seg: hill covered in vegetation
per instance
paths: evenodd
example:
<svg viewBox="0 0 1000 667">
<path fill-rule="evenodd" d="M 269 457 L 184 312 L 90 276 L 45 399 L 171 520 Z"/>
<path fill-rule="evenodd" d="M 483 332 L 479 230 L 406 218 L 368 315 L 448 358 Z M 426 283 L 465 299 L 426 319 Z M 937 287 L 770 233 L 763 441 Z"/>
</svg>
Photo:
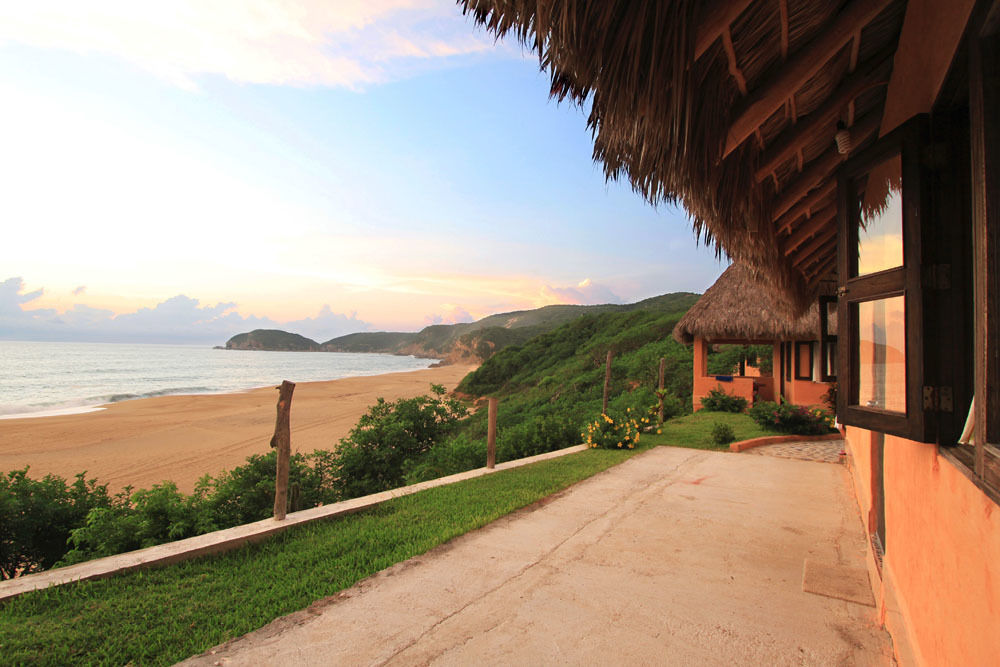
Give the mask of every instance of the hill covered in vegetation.
<svg viewBox="0 0 1000 667">
<path fill-rule="evenodd" d="M 322 350 L 341 352 L 378 352 L 394 354 L 405 354 L 446 359 L 482 361 L 508 346 L 522 344 L 538 335 L 552 330 L 581 316 L 640 311 L 659 313 L 685 312 L 698 298 L 697 294 L 682 292 L 662 295 L 631 304 L 608 304 L 587 306 L 571 305 L 553 305 L 531 310 L 517 311 L 492 315 L 474 322 L 448 325 L 432 325 L 414 333 L 384 332 L 360 332 L 332 339 L 322 344 Z"/>
<path fill-rule="evenodd" d="M 300 335 L 279 330 L 258 329 L 247 333 L 238 334 L 229 339 L 225 345 L 225 349 L 240 350 L 300 351 L 320 351 L 320 345 L 315 341 Z"/>
</svg>

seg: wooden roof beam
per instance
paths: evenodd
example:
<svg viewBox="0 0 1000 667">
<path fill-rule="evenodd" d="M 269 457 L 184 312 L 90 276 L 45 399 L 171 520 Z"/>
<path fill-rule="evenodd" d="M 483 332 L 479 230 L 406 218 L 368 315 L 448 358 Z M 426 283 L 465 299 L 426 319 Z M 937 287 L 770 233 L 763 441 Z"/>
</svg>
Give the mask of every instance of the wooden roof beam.
<svg viewBox="0 0 1000 667">
<path fill-rule="evenodd" d="M 724 32 L 754 0 L 714 0 L 710 2 L 702 2 L 698 4 L 708 6 L 701 10 L 695 36 L 695 45 L 694 60 L 700 58 Z"/>
<path fill-rule="evenodd" d="M 818 189 L 803 199 L 793 207 L 786 213 L 775 220 L 775 226 L 778 233 L 783 233 L 792 226 L 792 224 L 802 216 L 809 213 L 831 195 L 836 189 L 836 182 L 832 179 L 826 182 Z"/>
<path fill-rule="evenodd" d="M 815 160 L 781 193 L 774 210 L 774 215 L 781 216 L 789 210 L 823 180 L 828 179 L 841 160 L 847 157 L 839 154 L 835 146 L 831 146 L 824 154 Z M 852 140 L 855 146 L 861 145 L 878 130 L 881 119 L 880 114 L 873 114 L 869 113 L 863 120 L 851 128 Z"/>
<path fill-rule="evenodd" d="M 789 128 L 775 139 L 769 149 L 765 151 L 755 175 L 758 182 L 765 180 L 768 175 L 802 148 L 812 142 L 817 132 L 828 132 L 831 138 L 835 132 L 836 123 L 843 109 L 860 94 L 881 83 L 876 75 L 886 60 L 880 57 L 871 61 L 856 73 L 846 78 L 822 105 L 819 109 Z"/>
<path fill-rule="evenodd" d="M 797 252 L 792 260 L 792 264 L 797 268 L 804 266 L 808 266 L 808 260 L 815 259 L 813 256 L 819 252 L 824 252 L 829 250 L 829 248 L 824 249 L 824 246 L 832 240 L 836 233 L 836 228 L 830 228 L 816 237 Z"/>
<path fill-rule="evenodd" d="M 822 181 L 831 179 L 832 173 L 840 163 L 844 156 L 840 155 L 833 145 L 825 153 L 807 166 L 796 179 L 790 183 L 780 195 L 777 200 L 773 211 L 775 216 L 781 216 L 787 212 Z"/>
<path fill-rule="evenodd" d="M 812 216 L 798 229 L 793 232 L 782 244 L 783 254 L 788 255 L 794 251 L 802 244 L 828 224 L 835 218 L 836 212 L 836 206 L 830 205 Z"/>
<path fill-rule="evenodd" d="M 821 261 L 813 271 L 807 273 L 805 276 L 807 280 L 812 281 L 829 274 L 835 268 L 836 262 L 836 252 L 831 252 L 829 256 L 825 261 Z"/>
<path fill-rule="evenodd" d="M 823 67 L 858 32 L 881 12 L 892 0 L 852 0 L 850 4 L 839 12 L 834 20 L 819 29 L 817 36 L 790 58 L 787 63 L 751 92 L 730 127 L 723 155 L 728 156 L 793 94 Z"/>
</svg>

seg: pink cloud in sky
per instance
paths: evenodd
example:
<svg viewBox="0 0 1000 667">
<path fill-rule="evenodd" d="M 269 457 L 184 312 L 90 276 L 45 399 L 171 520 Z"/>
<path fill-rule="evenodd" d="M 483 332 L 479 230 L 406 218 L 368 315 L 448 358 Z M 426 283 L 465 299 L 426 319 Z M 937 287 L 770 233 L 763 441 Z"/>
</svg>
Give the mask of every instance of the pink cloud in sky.
<svg viewBox="0 0 1000 667">
<path fill-rule="evenodd" d="M 202 0 L 176 0 L 169 2 L 124 2 L 113 0 L 36 0 L 0 4 L 0 43 L 7 41 L 36 47 L 114 55 L 185 88 L 194 88 L 199 75 L 221 75 L 235 82 L 280 85 L 358 87 L 395 78 L 394 61 L 431 60 L 495 49 L 492 39 L 474 29 L 450 0 L 244 0 L 240 2 L 206 2 Z"/>
<path fill-rule="evenodd" d="M 618 304 L 623 303 L 622 299 L 618 296 L 607 286 L 595 283 L 586 278 L 574 286 L 562 287 L 545 286 L 542 292 L 557 302 L 576 305 L 592 305 L 613 303 Z"/>
</svg>

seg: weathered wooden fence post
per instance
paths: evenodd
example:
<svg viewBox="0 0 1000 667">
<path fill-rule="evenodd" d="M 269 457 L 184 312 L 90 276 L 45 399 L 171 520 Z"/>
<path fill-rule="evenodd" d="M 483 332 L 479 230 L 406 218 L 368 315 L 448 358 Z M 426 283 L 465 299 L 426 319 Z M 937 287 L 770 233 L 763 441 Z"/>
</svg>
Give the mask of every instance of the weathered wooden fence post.
<svg viewBox="0 0 1000 667">
<path fill-rule="evenodd" d="M 274 434 L 269 445 L 277 450 L 276 478 L 274 508 L 274 518 L 279 521 L 285 519 L 287 507 L 290 448 L 290 407 L 295 384 L 286 380 L 279 386 L 279 398 L 277 404 L 277 414 Z"/>
<path fill-rule="evenodd" d="M 658 385 L 659 392 L 658 393 L 658 420 L 661 425 L 664 420 L 664 395 L 665 373 L 665 357 L 661 357 L 659 362 Z"/>
<path fill-rule="evenodd" d="M 486 467 L 492 470 L 495 466 L 496 450 L 496 434 L 498 403 L 498 399 L 491 396 L 488 400 L 488 425 L 487 448 L 487 460 Z"/>
<path fill-rule="evenodd" d="M 606 366 L 606 371 L 603 392 L 602 414 L 606 414 L 607 412 L 611 374 L 611 370 L 613 355 L 613 351 L 609 349 L 607 353 Z"/>
</svg>

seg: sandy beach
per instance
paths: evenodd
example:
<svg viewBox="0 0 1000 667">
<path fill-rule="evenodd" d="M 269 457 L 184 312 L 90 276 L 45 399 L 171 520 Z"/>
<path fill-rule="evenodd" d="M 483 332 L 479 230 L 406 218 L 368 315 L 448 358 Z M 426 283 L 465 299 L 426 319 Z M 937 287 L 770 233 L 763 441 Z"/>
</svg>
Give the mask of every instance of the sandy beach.
<svg viewBox="0 0 1000 667">
<path fill-rule="evenodd" d="M 173 480 L 183 492 L 191 492 L 198 478 L 240 465 L 249 455 L 267 453 L 275 421 L 277 390 L 269 387 L 236 394 L 167 396 L 109 404 L 104 410 L 82 414 L 24 419 L 0 420 L 0 473 L 29 466 L 29 475 L 35 479 L 51 473 L 70 479 L 81 470 L 116 491 L 127 485 L 143 489 L 165 480 Z M 379 396 L 391 400 L 428 393 L 430 383 L 442 384 L 451 391 L 474 366 L 450 365 L 423 370 L 298 384 L 293 395 L 291 418 L 292 452 L 332 449 Z"/>
</svg>

